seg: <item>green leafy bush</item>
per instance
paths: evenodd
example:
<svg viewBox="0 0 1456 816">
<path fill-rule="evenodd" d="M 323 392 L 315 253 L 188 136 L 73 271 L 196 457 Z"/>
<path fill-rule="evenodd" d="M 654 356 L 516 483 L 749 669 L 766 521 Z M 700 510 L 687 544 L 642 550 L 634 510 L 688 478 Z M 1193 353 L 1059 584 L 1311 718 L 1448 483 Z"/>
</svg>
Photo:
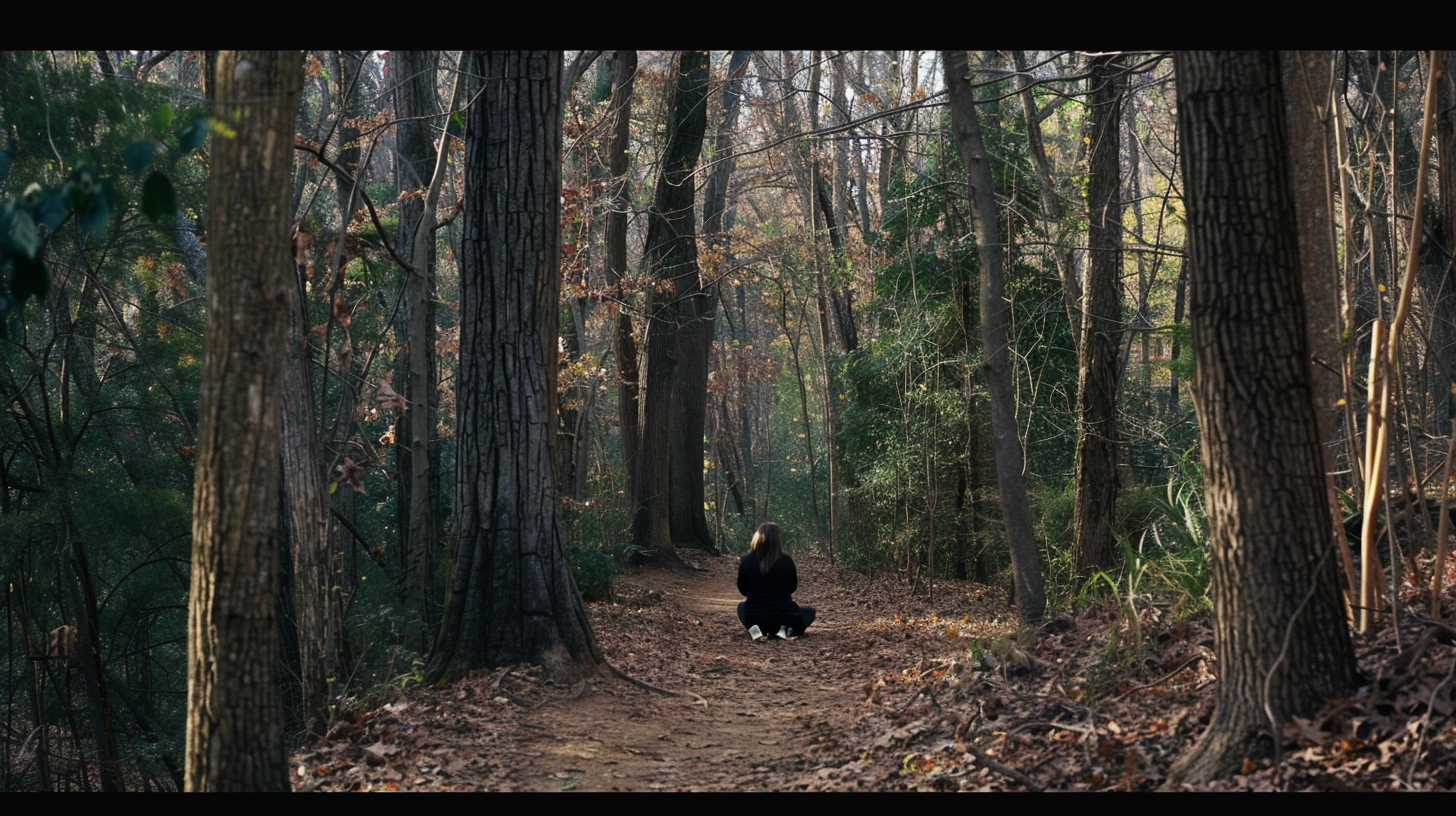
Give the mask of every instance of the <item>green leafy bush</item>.
<svg viewBox="0 0 1456 816">
<path fill-rule="evenodd" d="M 584 599 L 589 601 L 611 599 L 617 568 L 616 559 L 608 552 L 602 549 L 574 544 L 568 551 L 576 583 Z"/>
</svg>

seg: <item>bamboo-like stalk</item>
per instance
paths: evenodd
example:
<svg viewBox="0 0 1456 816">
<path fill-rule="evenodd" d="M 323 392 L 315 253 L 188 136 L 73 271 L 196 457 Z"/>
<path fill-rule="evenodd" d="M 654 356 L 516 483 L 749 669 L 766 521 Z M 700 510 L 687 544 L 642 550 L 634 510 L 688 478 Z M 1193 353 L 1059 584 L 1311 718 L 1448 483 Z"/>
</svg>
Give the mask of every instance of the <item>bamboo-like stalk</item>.
<svg viewBox="0 0 1456 816">
<path fill-rule="evenodd" d="M 1410 230 L 1405 271 L 1402 278 L 1399 304 L 1391 327 L 1390 340 L 1386 352 L 1387 361 L 1393 367 L 1398 365 L 1399 335 L 1409 312 L 1415 278 L 1419 265 L 1419 254 L 1418 250 L 1423 232 L 1424 203 L 1429 165 L 1430 144 L 1433 134 L 1436 100 L 1436 77 L 1440 70 L 1441 51 L 1432 51 L 1430 72 L 1425 95 L 1421 146 L 1419 155 L 1413 217 Z"/>
<path fill-rule="evenodd" d="M 1360 603 L 1360 631 L 1367 635 L 1374 629 L 1376 605 L 1378 601 L 1381 572 L 1376 543 L 1376 519 L 1383 493 L 1385 462 L 1385 407 L 1388 394 L 1381 350 L 1385 334 L 1383 318 L 1377 317 L 1372 325 L 1370 366 L 1367 384 L 1367 429 L 1365 443 L 1365 466 L 1361 545 L 1362 551 Z"/>
<path fill-rule="evenodd" d="M 1368 407 L 1365 515 L 1362 521 L 1362 588 L 1361 633 L 1369 634 L 1373 629 L 1375 600 L 1378 595 L 1377 585 L 1383 579 L 1373 538 L 1374 519 L 1384 488 L 1391 399 L 1391 378 L 1399 366 L 1400 334 L 1409 313 L 1419 261 L 1418 247 L 1423 231 L 1424 203 L 1436 101 L 1436 79 L 1440 71 L 1441 52 L 1433 50 L 1425 96 L 1421 146 L 1418 163 L 1416 194 L 1405 268 L 1401 281 L 1398 306 L 1383 348 L 1376 340 L 1381 331 L 1381 320 L 1377 318 L 1372 336 L 1371 389 L 1374 393 L 1375 379 L 1379 379 L 1378 402 Z M 1398 569 L 1393 535 L 1390 544 L 1393 570 Z M 1372 435 L 1377 437 L 1372 446 L 1368 438 Z M 1392 594 L 1397 584 L 1392 580 Z"/>
<path fill-rule="evenodd" d="M 1345 202 L 1344 175 L 1341 165 L 1332 161 L 1337 156 L 1342 157 L 1340 131 L 1339 102 L 1336 89 L 1337 59 L 1332 58 L 1329 65 L 1328 92 L 1317 114 L 1322 126 L 1322 145 L 1324 165 L 1327 169 L 1333 167 L 1341 189 L 1340 202 Z M 1354 602 L 1359 585 L 1351 554 L 1334 473 L 1326 471 L 1327 496 L 1334 526 L 1335 540 L 1346 579 L 1345 599 L 1347 616 L 1353 621 Z M 1352 464 L 1351 471 L 1357 495 L 1361 481 L 1360 464 L 1356 459 L 1360 442 L 1353 406 L 1353 345 L 1341 343 L 1339 364 L 1342 388 L 1340 404 L 1345 415 L 1346 427 L 1352 430 L 1346 435 Z M 1341 258 L 1340 239 L 1333 216 L 1336 207 L 1335 188 L 1336 181 L 1327 170 L 1323 175 L 1328 231 L 1326 236 L 1331 258 Z M 1348 312 L 1348 300 L 1342 296 L 1343 286 L 1337 284 L 1341 279 L 1336 272 L 1334 312 L 1337 317 L 1336 336 L 1345 337 L 1351 322 Z M 1349 230 L 1348 209 L 1341 204 L 1341 219 L 1347 236 Z M 1333 157 L 1330 124 L 1335 123 Z M 1348 271 L 1348 251 L 1343 264 Z M 1332 440 L 1324 440 L 1324 444 L 1330 445 Z"/>
</svg>

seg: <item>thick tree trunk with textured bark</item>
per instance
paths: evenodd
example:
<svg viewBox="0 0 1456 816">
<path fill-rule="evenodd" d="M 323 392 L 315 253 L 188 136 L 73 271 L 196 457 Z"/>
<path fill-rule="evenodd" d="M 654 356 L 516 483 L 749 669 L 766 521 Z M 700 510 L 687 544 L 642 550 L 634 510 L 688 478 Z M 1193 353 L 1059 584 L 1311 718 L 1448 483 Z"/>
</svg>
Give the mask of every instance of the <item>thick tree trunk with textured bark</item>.
<svg viewBox="0 0 1456 816">
<path fill-rule="evenodd" d="M 705 512 L 704 456 L 703 443 L 707 412 L 708 371 L 714 333 L 719 285 L 719 265 L 725 263 L 728 238 L 724 226 L 728 183 L 734 165 L 731 142 L 737 119 L 741 75 L 747 61 L 747 52 L 735 52 L 730 60 L 729 77 L 724 81 L 719 122 L 713 141 L 714 162 L 709 170 L 704 197 L 704 238 L 711 251 L 698 279 L 701 283 L 691 299 L 680 304 L 679 375 L 674 377 L 672 446 L 670 472 L 670 527 L 672 539 L 716 552 L 713 534 L 708 528 Z"/>
<path fill-rule="evenodd" d="M 1456 380 L 1456 172 L 1449 171 L 1450 164 L 1443 164 L 1443 171 L 1437 175 L 1439 199 L 1442 204 L 1439 217 L 1427 221 L 1438 240 L 1438 251 L 1430 253 L 1430 259 L 1423 264 L 1421 280 L 1429 302 L 1433 303 L 1432 355 L 1443 377 Z M 1456 52 L 1446 51 L 1441 58 L 1443 69 L 1437 77 L 1436 155 L 1446 163 L 1456 156 L 1456 72 Z M 1456 397 L 1448 389 L 1441 389 L 1436 401 L 1435 420 L 1429 430 L 1436 433 L 1451 419 L 1456 417 Z"/>
<path fill-rule="evenodd" d="M 472 68 L 482 80 L 482 92 L 470 111 L 467 136 L 465 222 L 461 277 L 461 343 L 458 399 L 454 574 L 441 629 L 426 673 L 435 682 L 451 681 L 472 669 L 526 662 L 542 664 L 558 679 L 573 679 L 595 671 L 602 659 L 572 574 L 560 523 L 553 456 L 560 278 L 561 52 L 486 52 L 476 54 Z"/>
<path fill-rule="evenodd" d="M 296 52 L 224 52 L 218 62 L 217 114 L 237 135 L 214 139 L 209 213 L 210 277 L 207 294 L 208 329 L 200 401 L 199 447 L 193 513 L 185 788 L 190 791 L 288 790 L 288 778 L 282 714 L 277 683 L 278 629 L 276 621 L 279 554 L 278 522 L 284 346 L 288 343 L 290 249 L 288 200 L 293 168 L 294 119 L 302 81 L 301 56 Z"/>
<path fill-rule="evenodd" d="M 1078 444 L 1076 454 L 1073 526 L 1073 549 L 1077 570 L 1085 576 L 1111 567 L 1115 560 L 1114 522 L 1117 488 L 1117 410 L 1121 375 L 1120 331 L 1121 327 L 1122 219 L 1120 158 L 1121 80 L 1117 56 L 1094 56 L 1089 77 L 1091 114 L 1089 137 L 1091 141 L 1088 195 L 1089 268 L 1082 295 L 1081 338 L 1079 343 L 1078 410 Z"/>
<path fill-rule="evenodd" d="M 1178 53 L 1178 117 L 1188 217 L 1190 264 L 1190 313 L 1196 369 L 1194 392 L 1201 432 L 1206 504 L 1208 508 L 1219 682 L 1216 711 L 1208 730 L 1170 772 L 1169 786 L 1226 776 L 1237 770 L 1245 758 L 1266 755 L 1283 740 L 1282 727 L 1291 717 L 1312 715 L 1329 697 L 1351 691 L 1356 680 L 1354 657 L 1337 584 L 1338 577 L 1309 372 L 1296 214 L 1291 185 L 1278 54 Z"/>
<path fill-rule="evenodd" d="M 700 356 L 696 347 L 705 329 L 711 343 L 712 300 L 702 287 L 698 268 L 694 206 L 695 172 L 707 125 L 708 55 L 703 51 L 685 51 L 680 55 L 664 151 L 643 256 L 644 276 L 653 282 L 645 311 L 645 337 L 641 353 L 640 426 L 642 437 L 635 480 L 633 540 L 640 554 L 674 559 L 670 494 L 682 490 L 684 498 L 697 495 L 697 516 L 702 516 L 703 477 L 701 439 L 706 406 L 696 412 L 692 467 L 681 462 L 674 468 L 674 445 L 683 446 L 684 436 L 693 437 L 694 418 L 686 415 L 683 401 L 674 397 L 677 381 L 706 383 L 706 348 Z"/>
<path fill-rule="evenodd" d="M 999 226 L 991 171 L 967 74 L 966 51 L 944 51 L 943 55 L 953 127 L 960 156 L 968 172 L 970 199 L 981 274 L 980 288 L 982 356 L 991 403 L 991 421 L 1001 507 L 1013 568 L 1014 591 L 1019 616 L 1025 623 L 1041 620 L 1045 610 L 1045 593 L 1023 474 L 1024 454 L 1017 427 L 1015 410 L 1016 392 L 1011 367 L 1008 332 L 1010 306 L 1005 296 L 1004 245 Z"/>
</svg>

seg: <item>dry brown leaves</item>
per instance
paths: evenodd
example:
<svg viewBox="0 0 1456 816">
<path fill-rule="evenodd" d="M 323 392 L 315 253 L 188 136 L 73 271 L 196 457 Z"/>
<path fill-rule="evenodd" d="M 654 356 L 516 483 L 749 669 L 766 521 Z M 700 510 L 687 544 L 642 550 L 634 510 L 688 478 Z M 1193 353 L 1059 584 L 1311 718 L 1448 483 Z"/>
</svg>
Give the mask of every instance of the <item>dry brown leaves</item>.
<svg viewBox="0 0 1456 816">
<path fill-rule="evenodd" d="M 622 575 L 614 601 L 590 605 L 596 632 L 610 663 L 642 682 L 688 696 L 666 697 L 604 674 L 572 687 L 554 684 L 533 667 L 499 668 L 446 688 L 416 689 L 376 709 L 349 713 L 326 738 L 294 756 L 295 786 L 302 790 L 1143 790 L 1160 786 L 1173 759 L 1199 735 L 1212 712 L 1216 667 L 1206 619 L 1173 620 L 1152 603 L 1133 620 L 1111 605 L 1055 618 L 1034 634 L 1019 631 L 1003 590 L 965 582 L 936 582 L 934 601 L 892 577 L 869 578 L 810 559 L 800 559 L 801 588 L 795 599 L 819 608 L 819 621 L 798 641 L 751 643 L 734 616 L 736 559 L 681 551 L 694 570 L 641 570 Z M 1407 624 L 1400 649 L 1391 633 L 1358 642 L 1360 665 L 1370 683 L 1354 698 L 1334 702 L 1318 718 L 1292 723 L 1283 736 L 1282 761 L 1251 757 L 1242 775 L 1211 787 L 1246 790 L 1422 790 L 1455 788 L 1456 632 L 1440 623 Z"/>
</svg>

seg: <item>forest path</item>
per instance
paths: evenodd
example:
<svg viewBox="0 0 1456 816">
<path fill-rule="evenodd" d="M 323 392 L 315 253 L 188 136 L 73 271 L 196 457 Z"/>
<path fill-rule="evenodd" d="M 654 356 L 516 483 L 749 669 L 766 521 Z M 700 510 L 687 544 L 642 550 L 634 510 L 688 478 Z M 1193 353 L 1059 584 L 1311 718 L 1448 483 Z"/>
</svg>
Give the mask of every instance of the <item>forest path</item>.
<svg viewBox="0 0 1456 816">
<path fill-rule="evenodd" d="M 552 683 L 540 667 L 519 666 L 483 671 L 447 687 L 415 687 L 374 708 L 349 707 L 325 738 L 293 755 L 295 789 L 327 791 L 428 790 L 570 791 L 575 790 L 1151 790 L 1163 783 L 1169 766 L 1201 733 L 1213 711 L 1215 686 L 1210 616 L 1178 617 L 1153 604 L 1141 609 L 1140 644 L 1129 646 L 1120 605 L 1103 604 L 1050 620 L 1034 638 L 1018 632 L 1004 591 L 963 581 L 937 581 L 934 602 L 893 574 L 870 577 L 800 556 L 797 599 L 818 609 L 816 624 L 799 640 L 752 642 L 736 619 L 736 557 L 679 551 L 693 569 L 633 569 L 619 576 L 614 601 L 588 604 L 595 632 L 609 662 L 633 678 L 686 696 L 663 696 L 604 672 L 574 686 Z M 1245 774 L 1207 787 L 1230 790 L 1456 790 L 1456 650 L 1449 625 L 1415 622 L 1401 650 L 1390 632 L 1356 640 L 1362 673 L 1379 681 L 1301 725 L 1281 766 L 1257 758 Z"/>
<path fill-rule="evenodd" d="M 855 636 L 865 611 L 834 590 L 823 570 L 804 569 L 796 599 L 819 608 L 819 620 L 802 639 L 787 642 L 772 638 L 753 643 L 737 620 L 736 556 L 709 557 L 683 553 L 700 570 L 641 570 L 621 577 L 615 604 L 594 605 L 595 627 L 609 661 L 626 674 L 667 690 L 695 693 L 699 699 L 653 695 L 613 677 L 589 684 L 590 692 L 541 707 L 538 738 L 520 746 L 531 760 L 518 776 L 520 788 L 536 790 L 748 790 L 793 787 L 792 777 L 811 770 L 805 762 L 820 735 L 815 727 L 829 711 L 851 711 L 865 700 L 865 675 L 847 670 L 864 646 Z"/>
<path fill-rule="evenodd" d="M 812 559 L 798 558 L 800 585 L 795 599 L 818 609 L 818 619 L 805 636 L 793 641 L 752 641 L 737 620 L 736 555 L 715 556 L 680 549 L 691 569 L 630 569 L 619 575 L 613 601 L 590 603 L 594 630 L 609 662 L 632 678 L 684 696 L 665 696 L 638 687 L 605 671 L 571 689 L 548 682 L 538 668 L 519 667 L 484 673 L 449 687 L 417 689 L 375 710 L 359 713 L 336 727 L 331 739 L 294 757 L 297 788 L 335 790 L 779 790 L 836 788 L 845 768 L 856 769 L 865 735 L 854 731 L 878 676 L 941 660 L 956 647 L 924 597 L 891 576 L 873 579 Z M 1012 613 L 1001 593 L 964 582 L 950 582 L 937 592 L 939 614 L 984 631 L 1010 629 Z"/>
</svg>

